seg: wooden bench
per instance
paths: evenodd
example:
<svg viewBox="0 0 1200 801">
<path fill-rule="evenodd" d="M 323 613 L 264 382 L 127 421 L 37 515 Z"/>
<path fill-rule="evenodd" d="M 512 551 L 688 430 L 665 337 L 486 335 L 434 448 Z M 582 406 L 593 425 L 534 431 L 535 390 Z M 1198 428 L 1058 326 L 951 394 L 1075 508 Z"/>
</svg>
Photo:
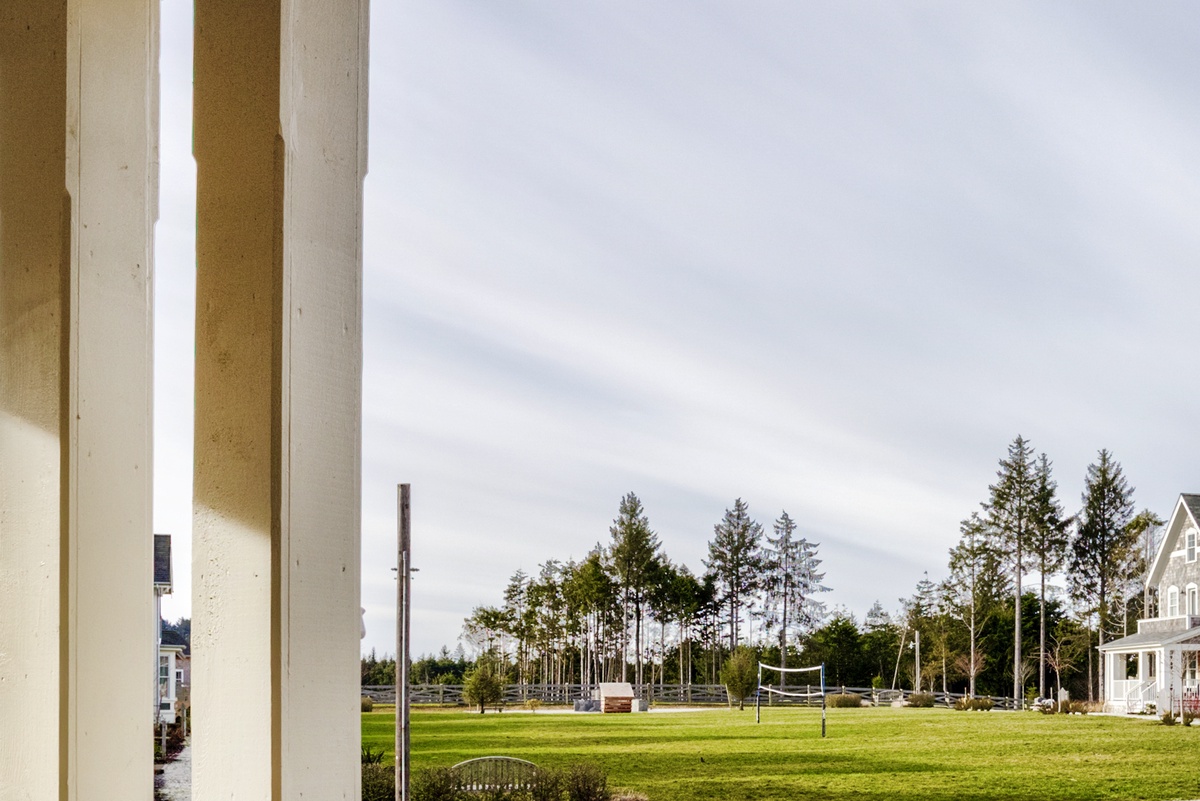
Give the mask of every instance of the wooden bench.
<svg viewBox="0 0 1200 801">
<path fill-rule="evenodd" d="M 534 763 L 521 759 L 499 756 L 491 756 L 472 759 L 454 765 L 451 769 L 455 775 L 459 789 L 469 792 L 493 792 L 499 790 L 508 791 L 533 789 L 539 770 Z"/>
</svg>

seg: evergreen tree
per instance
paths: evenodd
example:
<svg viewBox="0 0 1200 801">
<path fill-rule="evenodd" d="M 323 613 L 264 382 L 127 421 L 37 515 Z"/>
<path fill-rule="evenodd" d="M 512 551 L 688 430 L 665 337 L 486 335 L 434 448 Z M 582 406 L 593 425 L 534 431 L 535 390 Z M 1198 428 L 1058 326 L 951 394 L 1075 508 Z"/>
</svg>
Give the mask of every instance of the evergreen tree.
<svg viewBox="0 0 1200 801">
<path fill-rule="evenodd" d="M 913 690 L 921 691 L 922 680 L 921 669 L 930 653 L 931 636 L 935 629 L 935 619 L 938 609 L 937 587 L 930 579 L 926 570 L 922 579 L 918 581 L 913 597 L 901 600 L 904 607 L 908 628 L 914 632 L 914 659 Z M 924 639 L 924 653 L 920 650 Z"/>
<path fill-rule="evenodd" d="M 1034 521 L 1035 472 L 1032 458 L 1034 449 L 1019 434 L 1009 446 L 1007 459 L 1001 459 L 996 483 L 989 486 L 990 500 L 984 506 L 989 527 L 999 549 L 1009 562 L 1013 577 L 1015 618 L 1014 623 L 1013 696 L 1020 699 L 1023 695 L 1022 674 L 1021 633 L 1022 629 L 1020 597 L 1022 593 L 1023 553 L 1030 539 Z"/>
<path fill-rule="evenodd" d="M 968 651 L 958 666 L 968 678 L 968 693 L 973 697 L 976 693 L 976 679 L 983 669 L 985 660 L 980 641 L 980 632 L 984 624 L 997 607 L 1003 594 L 1007 591 L 1007 581 L 1001 562 L 1001 558 L 988 534 L 986 525 L 976 512 L 960 523 L 960 542 L 950 551 L 948 589 L 948 602 L 951 612 L 963 622 L 968 631 Z"/>
<path fill-rule="evenodd" d="M 1131 520 L 1128 527 L 1131 535 L 1136 541 L 1132 551 L 1131 577 L 1141 590 L 1142 600 L 1139 617 L 1147 618 L 1152 616 L 1151 588 L 1148 579 L 1148 574 L 1159 545 L 1159 536 L 1165 523 L 1158 515 L 1145 508 Z M 1129 593 L 1122 593 L 1123 597 L 1127 597 Z"/>
<path fill-rule="evenodd" d="M 821 560 L 816 557 L 817 544 L 809 543 L 806 538 L 794 536 L 797 525 L 784 510 L 774 525 L 774 537 L 767 535 L 768 547 L 764 549 L 764 569 L 763 586 L 767 629 L 779 627 L 780 667 L 786 669 L 789 634 L 804 635 L 825 616 L 824 604 L 816 599 L 816 594 L 830 590 L 822 584 L 824 573 L 818 571 Z M 785 684 L 786 674 L 781 672 L 781 684 Z"/>
<path fill-rule="evenodd" d="M 762 526 L 750 518 L 747 504 L 738 497 L 732 509 L 727 509 L 721 522 L 714 527 L 714 538 L 709 544 L 709 558 L 704 563 L 714 576 L 720 591 L 720 600 L 729 612 L 729 646 L 732 653 L 739 641 L 739 626 L 743 608 L 759 588 L 764 559 L 759 545 L 762 535 Z"/>
<path fill-rule="evenodd" d="M 1136 534 L 1131 531 L 1129 525 L 1133 517 L 1133 488 L 1129 486 L 1121 467 L 1106 449 L 1101 449 L 1097 462 L 1088 466 L 1082 498 L 1083 507 L 1077 518 L 1076 534 L 1071 547 L 1070 577 L 1074 596 L 1097 615 L 1099 643 L 1103 647 L 1112 615 L 1109 607 L 1112 591 L 1129 565 L 1130 555 L 1136 544 Z M 1104 687 L 1104 665 L 1101 659 L 1098 672 L 1099 686 Z"/>
<path fill-rule="evenodd" d="M 468 704 L 478 705 L 480 714 L 484 714 L 484 709 L 487 704 L 498 703 L 503 700 L 504 690 L 504 681 L 503 670 L 489 655 L 484 655 L 479 660 L 475 668 L 468 671 L 464 678 L 463 697 Z"/>
<path fill-rule="evenodd" d="M 598 544 L 583 561 L 573 567 L 564 580 L 563 591 L 569 605 L 582 620 L 581 679 L 586 686 L 605 680 L 604 665 L 608 628 L 617 619 L 619 590 L 604 567 L 601 555 L 601 549 Z"/>
<path fill-rule="evenodd" d="M 1052 479 L 1050 462 L 1044 452 L 1039 458 L 1035 468 L 1031 536 L 1029 543 L 1029 554 L 1034 568 L 1038 571 L 1040 584 L 1039 609 L 1038 697 L 1046 697 L 1045 684 L 1047 661 L 1047 578 L 1061 569 L 1065 563 L 1068 549 L 1070 519 L 1065 517 L 1057 498 L 1057 483 Z"/>
<path fill-rule="evenodd" d="M 812 665 L 824 663 L 827 687 L 856 685 L 862 677 L 862 659 L 861 636 L 853 616 L 843 611 L 835 611 L 827 622 L 810 635 L 805 651 L 805 659 Z"/>
<path fill-rule="evenodd" d="M 721 683 L 725 686 L 730 702 L 737 702 L 739 710 L 744 710 L 744 700 L 754 694 L 758 687 L 757 660 L 755 652 L 750 647 L 742 646 L 736 648 L 722 667 L 720 675 Z"/>
<path fill-rule="evenodd" d="M 641 627 L 646 592 L 653 565 L 658 556 L 659 544 L 657 536 L 650 528 L 647 516 L 638 497 L 632 491 L 622 498 L 617 517 L 610 528 L 612 538 L 611 553 L 612 563 L 621 588 L 624 625 L 622 653 L 622 681 L 627 680 L 628 642 L 627 626 L 631 613 L 635 624 L 636 680 L 640 688 L 643 679 Z"/>
<path fill-rule="evenodd" d="M 895 660 L 899 645 L 900 633 L 888 612 L 884 610 L 880 602 L 876 600 L 865 617 L 860 642 L 864 663 L 873 674 L 872 687 L 883 688 L 885 676 Z"/>
</svg>

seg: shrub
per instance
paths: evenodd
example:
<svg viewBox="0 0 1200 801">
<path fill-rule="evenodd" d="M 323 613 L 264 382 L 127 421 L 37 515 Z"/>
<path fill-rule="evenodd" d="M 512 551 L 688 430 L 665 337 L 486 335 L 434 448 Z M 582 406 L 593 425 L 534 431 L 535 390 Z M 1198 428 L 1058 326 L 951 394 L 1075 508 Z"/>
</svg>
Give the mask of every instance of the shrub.
<svg viewBox="0 0 1200 801">
<path fill-rule="evenodd" d="M 365 744 L 361 745 L 361 761 L 363 765 L 374 764 L 383 764 L 386 751 L 382 748 L 376 750 Z"/>
<path fill-rule="evenodd" d="M 564 774 L 560 771 L 552 769 L 543 769 L 539 768 L 529 794 L 530 801 L 561 801 L 565 783 Z"/>
<path fill-rule="evenodd" d="M 480 658 L 476 667 L 467 673 L 463 689 L 463 696 L 467 703 L 478 706 L 482 715 L 487 704 L 497 703 L 503 700 L 503 676 L 489 657 L 485 656 Z"/>
<path fill-rule="evenodd" d="M 466 796 L 459 788 L 455 773 L 448 767 L 417 770 L 410 778 L 410 788 L 413 801 L 459 801 Z M 393 801 L 395 796 L 394 782 L 389 796 L 379 796 L 378 801 Z M 365 787 L 366 767 L 364 767 L 364 788 L 363 801 L 377 801 L 376 799 L 368 799 Z"/>
<path fill-rule="evenodd" d="M 973 698 L 965 697 L 957 700 L 954 705 L 954 709 L 961 711 L 989 711 L 993 709 L 994 705 L 992 701 L 986 698 Z"/>
<path fill-rule="evenodd" d="M 611 795 L 607 787 L 607 780 L 603 771 L 596 765 L 589 763 L 578 763 L 571 766 L 566 772 L 564 778 L 568 801 L 610 801 Z"/>
<path fill-rule="evenodd" d="M 371 712 L 373 709 L 373 700 L 368 695 L 363 695 L 361 698 L 361 712 Z"/>
<path fill-rule="evenodd" d="M 1071 701 L 1070 700 L 1066 702 L 1067 711 L 1072 714 L 1077 714 L 1086 715 L 1090 711 L 1095 711 L 1094 706 L 1083 700 Z"/>
<path fill-rule="evenodd" d="M 1172 712 L 1168 711 L 1161 716 L 1160 721 L 1161 725 L 1168 726 L 1172 726 L 1176 724 L 1176 719 Z"/>
<path fill-rule="evenodd" d="M 542 704 L 541 700 L 537 698 L 529 698 L 523 704 L 526 709 L 532 712 L 536 712 Z"/>
<path fill-rule="evenodd" d="M 827 696 L 826 700 L 829 707 L 836 708 L 857 708 L 862 706 L 862 696 L 856 693 L 835 693 Z"/>
<path fill-rule="evenodd" d="M 1182 725 L 1187 726 L 1191 725 L 1196 716 L 1195 713 L 1189 710 L 1183 710 L 1181 717 L 1181 721 Z"/>
<path fill-rule="evenodd" d="M 724 664 L 720 672 L 720 680 L 725 687 L 731 703 L 737 701 L 739 709 L 744 709 L 744 701 L 754 693 L 758 686 L 757 659 L 753 650 L 745 646 L 739 646 Z"/>
<path fill-rule="evenodd" d="M 910 695 L 907 700 L 910 707 L 923 708 L 933 708 L 935 700 L 933 695 L 929 693 L 918 692 Z"/>
<path fill-rule="evenodd" d="M 362 765 L 362 801 L 394 801 L 395 795 L 395 766 L 376 763 Z"/>
</svg>

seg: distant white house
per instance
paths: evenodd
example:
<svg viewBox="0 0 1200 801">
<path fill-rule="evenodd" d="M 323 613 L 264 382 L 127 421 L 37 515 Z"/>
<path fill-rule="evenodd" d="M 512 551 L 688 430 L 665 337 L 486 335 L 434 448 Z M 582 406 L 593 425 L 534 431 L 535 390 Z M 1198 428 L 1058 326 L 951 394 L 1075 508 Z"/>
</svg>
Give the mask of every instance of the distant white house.
<svg viewBox="0 0 1200 801">
<path fill-rule="evenodd" d="M 1105 707 L 1107 711 L 1142 712 L 1152 703 L 1158 711 L 1200 711 L 1200 685 L 1197 674 L 1197 660 L 1200 644 L 1200 562 L 1197 558 L 1197 548 L 1200 537 L 1200 495 L 1183 494 L 1177 502 L 1147 579 L 1147 585 L 1158 590 L 1157 616 L 1139 619 L 1137 633 L 1105 644 L 1100 649 L 1105 669 Z"/>
<path fill-rule="evenodd" d="M 155 712 L 157 721 L 173 725 L 177 716 L 176 708 L 182 686 L 187 682 L 190 663 L 187 644 L 175 632 L 163 630 L 161 608 L 162 596 L 172 593 L 171 536 L 167 534 L 154 534 L 154 568 L 153 585 L 157 628 Z"/>
</svg>

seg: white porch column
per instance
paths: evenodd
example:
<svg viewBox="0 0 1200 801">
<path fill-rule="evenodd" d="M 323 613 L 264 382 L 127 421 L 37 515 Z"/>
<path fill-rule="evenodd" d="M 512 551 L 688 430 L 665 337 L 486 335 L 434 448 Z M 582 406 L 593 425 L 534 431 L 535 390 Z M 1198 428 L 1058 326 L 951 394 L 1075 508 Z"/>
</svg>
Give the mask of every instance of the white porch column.
<svg viewBox="0 0 1200 801">
<path fill-rule="evenodd" d="M 208 0 L 196 4 L 194 103 L 198 184 L 193 677 L 193 797 L 198 800 L 358 799 L 360 794 L 359 637 L 361 330 L 361 196 L 366 163 L 367 5 L 364 0 Z"/>
<path fill-rule="evenodd" d="M 153 621 L 151 510 L 151 252 L 156 200 L 158 2 L 154 0 L 6 0 L 0 13 L 0 800 L 102 801 L 152 798 Z"/>
</svg>

